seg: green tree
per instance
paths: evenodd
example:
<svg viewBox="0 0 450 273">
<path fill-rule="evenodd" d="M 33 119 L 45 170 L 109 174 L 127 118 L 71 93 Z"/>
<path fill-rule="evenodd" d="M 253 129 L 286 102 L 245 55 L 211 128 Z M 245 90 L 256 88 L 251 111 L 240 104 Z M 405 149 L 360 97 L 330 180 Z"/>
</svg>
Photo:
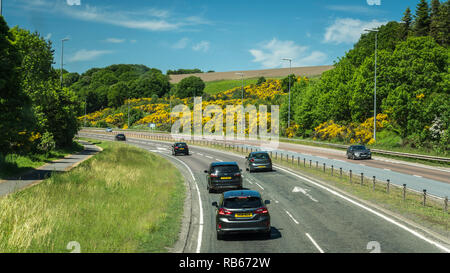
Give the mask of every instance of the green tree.
<svg viewBox="0 0 450 273">
<path fill-rule="evenodd" d="M 266 81 L 265 77 L 262 76 L 258 78 L 256 85 L 260 85 L 265 82 L 266 82 Z"/>
<path fill-rule="evenodd" d="M 420 0 L 420 1 L 417 6 L 416 10 L 415 21 L 414 31 L 416 36 L 426 36 L 429 34 L 430 30 L 430 11 L 428 3 L 426 0 Z"/>
<path fill-rule="evenodd" d="M 406 40 L 407 36 L 408 37 L 411 30 L 412 19 L 412 15 L 409 6 L 406 10 L 402 19 L 403 25 L 402 32 L 402 36 L 403 40 Z"/>
<path fill-rule="evenodd" d="M 197 96 L 202 96 L 205 86 L 205 84 L 201 78 L 195 76 L 191 76 L 181 80 L 177 85 L 176 92 L 176 96 L 180 98 L 192 97 Z"/>
<path fill-rule="evenodd" d="M 123 82 L 119 82 L 115 84 L 111 86 L 110 86 L 108 94 L 108 102 L 109 106 L 114 107 L 118 107 L 122 105 L 127 98 L 128 94 L 129 96 L 129 92 L 128 85 Z"/>
<path fill-rule="evenodd" d="M 30 109 L 30 100 L 20 88 L 20 75 L 19 71 L 21 63 L 21 59 L 20 54 L 14 45 L 16 42 L 13 33 L 11 33 L 3 17 L 0 15 L 0 107 L 1 111 L 0 120 L 0 158 L 9 152 L 14 148 L 14 144 L 23 144 L 33 127 L 32 121 L 32 115 Z M 18 134 L 21 132 L 28 132 L 25 134 Z"/>
<path fill-rule="evenodd" d="M 438 41 L 439 33 L 439 22 L 438 20 L 440 19 L 439 14 L 440 6 L 441 4 L 439 0 L 432 0 L 431 5 L 430 24 L 430 36 L 434 38 L 437 42 Z"/>
</svg>

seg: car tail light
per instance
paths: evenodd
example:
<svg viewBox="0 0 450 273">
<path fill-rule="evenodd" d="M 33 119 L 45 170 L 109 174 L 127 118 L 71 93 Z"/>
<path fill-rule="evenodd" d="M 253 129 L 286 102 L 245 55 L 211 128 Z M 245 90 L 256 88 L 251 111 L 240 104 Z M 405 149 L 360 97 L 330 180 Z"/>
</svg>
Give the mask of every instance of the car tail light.
<svg viewBox="0 0 450 273">
<path fill-rule="evenodd" d="M 219 215 L 228 215 L 232 214 L 232 212 L 223 208 L 220 208 L 218 212 Z"/>
<path fill-rule="evenodd" d="M 264 207 L 263 207 L 261 208 L 260 208 L 256 210 L 255 209 L 255 214 L 266 214 L 268 213 L 268 209 Z"/>
<path fill-rule="evenodd" d="M 251 158 L 250 162 L 254 162 L 256 160 L 252 159 Z"/>
<path fill-rule="evenodd" d="M 233 176 L 238 177 L 242 176 L 241 175 L 240 173 L 237 173 Z"/>
<path fill-rule="evenodd" d="M 217 178 L 219 176 L 215 174 L 210 174 L 210 177 L 215 178 Z"/>
<path fill-rule="evenodd" d="M 175 145 L 174 149 L 178 149 L 177 145 L 176 147 Z"/>
</svg>

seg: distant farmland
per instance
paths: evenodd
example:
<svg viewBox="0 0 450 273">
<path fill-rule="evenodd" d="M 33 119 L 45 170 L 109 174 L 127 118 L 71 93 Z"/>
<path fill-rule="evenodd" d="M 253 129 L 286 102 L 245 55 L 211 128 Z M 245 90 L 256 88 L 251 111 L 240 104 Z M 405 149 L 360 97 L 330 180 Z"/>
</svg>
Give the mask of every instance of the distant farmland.
<svg viewBox="0 0 450 273">
<path fill-rule="evenodd" d="M 191 76 L 195 76 L 199 77 L 206 82 L 224 80 L 233 80 L 240 79 L 240 76 L 235 73 L 244 73 L 244 78 L 255 78 L 263 76 L 267 78 L 271 78 L 284 77 L 289 74 L 289 68 L 281 68 L 279 69 L 253 70 L 245 71 L 214 72 L 208 73 L 183 74 L 177 75 L 170 75 L 171 80 L 169 81 L 172 83 L 177 83 L 184 78 Z M 308 76 L 308 77 L 320 75 L 324 72 L 329 70 L 333 68 L 333 66 L 313 66 L 311 67 L 293 67 L 291 72 L 298 76 Z"/>
</svg>

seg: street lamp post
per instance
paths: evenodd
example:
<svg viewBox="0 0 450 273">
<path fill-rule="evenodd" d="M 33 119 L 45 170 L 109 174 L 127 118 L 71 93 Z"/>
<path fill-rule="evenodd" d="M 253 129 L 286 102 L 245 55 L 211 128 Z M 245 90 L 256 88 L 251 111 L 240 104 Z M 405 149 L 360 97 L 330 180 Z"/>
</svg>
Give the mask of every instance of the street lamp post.
<svg viewBox="0 0 450 273">
<path fill-rule="evenodd" d="M 61 56 L 61 88 L 63 88 L 63 63 L 64 47 L 64 42 L 70 40 L 67 38 L 65 38 L 61 40 L 62 47 Z"/>
<path fill-rule="evenodd" d="M 288 129 L 290 126 L 290 115 L 291 99 L 291 76 L 290 78 L 291 72 L 291 67 L 292 59 L 288 58 L 284 58 L 281 60 L 288 61 L 289 61 L 290 65 L 289 72 L 289 96 L 288 113 Z"/>
<path fill-rule="evenodd" d="M 0 16 L 2 16 L 2 0 L 0 0 Z"/>
<path fill-rule="evenodd" d="M 236 75 L 240 75 L 241 77 L 242 82 L 241 85 L 241 99 L 242 105 L 244 108 L 244 83 L 243 79 L 244 73 L 235 73 Z M 241 135 L 242 133 L 243 135 L 243 129 L 245 122 L 245 115 L 243 112 L 242 117 Z"/>
<path fill-rule="evenodd" d="M 365 31 L 371 32 L 375 32 L 375 66 L 374 71 L 375 69 L 374 78 L 374 129 L 373 134 L 375 142 L 376 140 L 376 114 L 377 116 L 376 109 L 377 103 L 376 99 L 377 83 L 377 40 L 378 30 L 376 29 L 365 29 Z"/>
</svg>

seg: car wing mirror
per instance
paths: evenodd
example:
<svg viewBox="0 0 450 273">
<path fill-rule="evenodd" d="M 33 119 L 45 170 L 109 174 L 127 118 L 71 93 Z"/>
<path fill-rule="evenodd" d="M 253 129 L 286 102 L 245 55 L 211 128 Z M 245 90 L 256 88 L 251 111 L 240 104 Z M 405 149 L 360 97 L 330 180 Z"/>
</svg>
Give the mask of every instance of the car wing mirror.
<svg viewBox="0 0 450 273">
<path fill-rule="evenodd" d="M 212 202 L 212 206 L 218 207 L 218 203 L 216 202 Z"/>
<path fill-rule="evenodd" d="M 270 204 L 270 200 L 265 200 L 264 203 L 266 205 Z"/>
<path fill-rule="evenodd" d="M 206 170 L 204 170 L 204 173 L 208 173 L 208 171 Z"/>
</svg>

